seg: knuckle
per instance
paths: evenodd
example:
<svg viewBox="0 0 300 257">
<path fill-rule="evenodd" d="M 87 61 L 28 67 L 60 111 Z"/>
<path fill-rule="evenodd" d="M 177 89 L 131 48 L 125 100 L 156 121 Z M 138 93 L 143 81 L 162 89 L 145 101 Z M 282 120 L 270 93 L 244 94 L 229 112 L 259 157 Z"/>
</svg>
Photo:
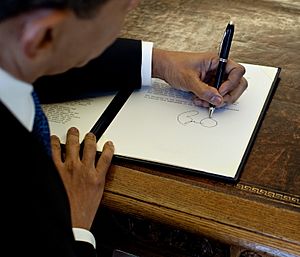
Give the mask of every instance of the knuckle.
<svg viewBox="0 0 300 257">
<path fill-rule="evenodd" d="M 84 148 L 84 152 L 87 154 L 94 154 L 96 152 L 97 148 L 95 143 L 92 144 L 87 142 L 88 141 L 85 141 Z"/>
<path fill-rule="evenodd" d="M 248 88 L 248 81 L 244 78 L 243 77 L 242 82 L 243 88 L 244 90 Z"/>
<path fill-rule="evenodd" d="M 90 150 L 88 151 L 96 150 L 97 147 L 95 135 L 91 133 L 89 133 L 85 136 L 84 143 L 84 148 Z"/>
<path fill-rule="evenodd" d="M 103 165 L 108 166 L 110 165 L 112 158 L 112 153 L 109 151 L 105 151 L 103 152 L 102 152 L 101 156 L 101 160 L 103 164 Z"/>
<path fill-rule="evenodd" d="M 67 172 L 70 173 L 71 173 L 75 170 L 77 166 L 77 162 L 73 160 L 69 160 L 65 162 L 65 167 Z"/>
<path fill-rule="evenodd" d="M 239 68 L 242 75 L 243 75 L 247 72 L 246 71 L 245 67 L 240 64 L 239 63 L 238 68 Z"/>
</svg>

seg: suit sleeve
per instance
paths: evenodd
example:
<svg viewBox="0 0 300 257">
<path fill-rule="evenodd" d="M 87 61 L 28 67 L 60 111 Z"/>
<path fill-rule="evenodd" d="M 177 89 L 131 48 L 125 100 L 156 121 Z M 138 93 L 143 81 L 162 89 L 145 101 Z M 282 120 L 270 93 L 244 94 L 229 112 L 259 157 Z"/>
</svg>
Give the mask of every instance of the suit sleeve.
<svg viewBox="0 0 300 257">
<path fill-rule="evenodd" d="M 138 40 L 119 38 L 103 53 L 98 57 L 92 60 L 86 65 L 80 68 L 73 68 L 68 71 L 58 75 L 46 76 L 40 78 L 33 84 L 39 96 L 42 103 L 46 103 L 76 99 L 90 96 L 105 91 L 114 91 L 126 87 L 141 88 L 141 66 L 142 58 L 141 41 Z"/>
<path fill-rule="evenodd" d="M 97 257 L 97 253 L 92 244 L 91 244 L 87 242 L 80 241 L 76 241 L 75 246 L 76 257 Z"/>
</svg>

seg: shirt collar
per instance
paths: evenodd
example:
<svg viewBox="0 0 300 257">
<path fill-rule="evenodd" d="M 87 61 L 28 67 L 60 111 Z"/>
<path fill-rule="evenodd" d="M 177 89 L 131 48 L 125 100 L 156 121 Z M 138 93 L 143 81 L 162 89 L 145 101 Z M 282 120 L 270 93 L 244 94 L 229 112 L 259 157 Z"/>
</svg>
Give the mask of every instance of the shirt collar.
<svg viewBox="0 0 300 257">
<path fill-rule="evenodd" d="M 33 99 L 31 94 L 33 90 L 33 86 L 32 85 L 17 79 L 2 69 L 0 67 L 0 99 L 2 102 L 12 113 L 29 131 L 32 131 L 33 124 L 34 120 L 35 110 Z"/>
</svg>

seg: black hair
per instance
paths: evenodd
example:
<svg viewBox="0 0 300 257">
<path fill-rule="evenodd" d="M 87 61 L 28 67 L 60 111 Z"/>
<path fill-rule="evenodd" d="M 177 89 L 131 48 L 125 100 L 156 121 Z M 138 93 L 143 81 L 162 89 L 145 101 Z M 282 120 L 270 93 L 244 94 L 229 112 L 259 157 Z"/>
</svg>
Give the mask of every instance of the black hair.
<svg viewBox="0 0 300 257">
<path fill-rule="evenodd" d="M 83 18 L 91 17 L 101 4 L 102 4 L 110 0 L 0 0 L 0 22 L 4 20 L 23 13 L 37 9 L 42 8 L 71 9 L 78 17 Z"/>
</svg>

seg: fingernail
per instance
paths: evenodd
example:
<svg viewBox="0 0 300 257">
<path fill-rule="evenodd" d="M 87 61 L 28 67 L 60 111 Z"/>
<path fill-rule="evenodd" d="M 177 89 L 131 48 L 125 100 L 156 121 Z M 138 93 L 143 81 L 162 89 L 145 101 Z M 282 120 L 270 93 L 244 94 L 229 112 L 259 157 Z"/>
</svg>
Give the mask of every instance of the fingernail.
<svg viewBox="0 0 300 257">
<path fill-rule="evenodd" d="M 215 105 L 218 105 L 222 103 L 222 98 L 219 96 L 213 96 L 210 100 L 211 103 Z"/>
<path fill-rule="evenodd" d="M 107 141 L 107 143 L 109 146 L 114 148 L 114 145 L 112 141 Z"/>
<path fill-rule="evenodd" d="M 70 127 L 69 130 L 70 133 L 77 134 L 79 133 L 79 130 L 75 127 Z"/>
</svg>

